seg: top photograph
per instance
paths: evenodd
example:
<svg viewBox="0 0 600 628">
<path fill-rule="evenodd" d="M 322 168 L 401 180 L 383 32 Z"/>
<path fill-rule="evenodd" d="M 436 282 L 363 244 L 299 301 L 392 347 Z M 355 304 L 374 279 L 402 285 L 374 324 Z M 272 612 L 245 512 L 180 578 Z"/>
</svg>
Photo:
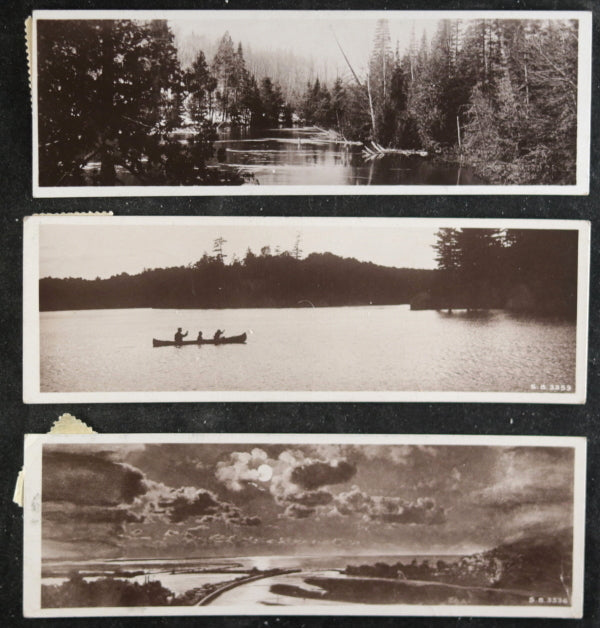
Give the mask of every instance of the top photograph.
<svg viewBox="0 0 600 628">
<path fill-rule="evenodd" d="M 592 13 L 588 12 L 484 11 L 36 11 L 27 27 L 33 111 L 33 195 L 39 197 L 216 195 L 377 194 L 589 194 Z"/>
</svg>

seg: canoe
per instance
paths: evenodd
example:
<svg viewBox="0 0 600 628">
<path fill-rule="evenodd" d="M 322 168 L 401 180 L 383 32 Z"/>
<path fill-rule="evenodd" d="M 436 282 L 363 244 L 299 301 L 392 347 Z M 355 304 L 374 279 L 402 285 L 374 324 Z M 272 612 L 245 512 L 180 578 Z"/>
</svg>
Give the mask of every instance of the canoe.
<svg viewBox="0 0 600 628">
<path fill-rule="evenodd" d="M 197 345 L 241 344 L 246 342 L 247 337 L 246 333 L 240 334 L 242 335 L 227 337 L 222 337 L 217 340 L 210 338 L 202 339 L 201 341 L 193 340 L 183 340 L 182 342 L 178 343 L 172 340 L 163 340 L 153 339 L 153 347 L 170 346 Z"/>
</svg>

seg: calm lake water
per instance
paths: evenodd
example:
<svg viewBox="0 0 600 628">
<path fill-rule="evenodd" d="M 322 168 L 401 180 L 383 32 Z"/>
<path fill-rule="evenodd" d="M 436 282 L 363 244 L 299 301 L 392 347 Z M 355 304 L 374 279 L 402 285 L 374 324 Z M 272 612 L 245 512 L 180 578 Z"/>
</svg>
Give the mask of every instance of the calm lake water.
<svg viewBox="0 0 600 628">
<path fill-rule="evenodd" d="M 435 163 L 429 158 L 417 156 L 387 155 L 373 159 L 364 159 L 361 146 L 348 146 L 325 140 L 317 130 L 309 128 L 273 129 L 252 132 L 240 130 L 222 132 L 215 146 L 217 161 L 253 174 L 256 182 L 262 185 L 483 185 L 484 181 L 476 177 L 470 169 L 454 164 Z"/>
<path fill-rule="evenodd" d="M 519 317 L 497 310 L 476 317 L 463 312 L 410 311 L 408 306 L 367 306 L 361 307 L 273 309 L 173 310 L 146 309 L 43 312 L 40 321 L 41 392 L 193 391 L 465 391 L 502 392 L 529 391 L 532 385 L 575 385 L 576 328 L 574 323 Z M 152 347 L 152 338 L 170 339 L 179 325 L 194 339 L 199 329 L 208 337 L 219 327 L 229 335 L 249 332 L 246 345 Z"/>
</svg>

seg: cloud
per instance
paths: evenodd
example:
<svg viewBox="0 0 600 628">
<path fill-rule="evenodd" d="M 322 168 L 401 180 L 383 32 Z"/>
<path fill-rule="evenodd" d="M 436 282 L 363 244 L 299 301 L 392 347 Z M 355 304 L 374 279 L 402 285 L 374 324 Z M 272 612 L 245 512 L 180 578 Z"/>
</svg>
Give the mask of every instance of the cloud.
<svg viewBox="0 0 600 628">
<path fill-rule="evenodd" d="M 282 518 L 299 519 L 307 518 L 315 513 L 317 509 L 304 506 L 300 504 L 292 503 L 287 506 L 285 510 L 281 515 Z"/>
<path fill-rule="evenodd" d="M 342 483 L 349 481 L 356 473 L 356 467 L 347 461 L 334 459 L 333 461 L 314 461 L 310 460 L 303 464 L 294 467 L 291 472 L 290 478 L 293 483 L 305 489 L 314 490 L 324 486 Z"/>
<path fill-rule="evenodd" d="M 438 457 L 439 447 L 419 445 L 382 445 L 318 444 L 308 446 L 307 450 L 314 456 L 321 458 L 345 458 L 353 461 L 362 459 L 373 460 L 383 460 L 398 466 L 407 466 L 419 458 L 425 458 Z"/>
<path fill-rule="evenodd" d="M 475 505 L 485 508 L 508 512 L 527 506 L 536 507 L 553 504 L 572 504 L 573 496 L 573 463 L 572 450 L 539 447 L 507 449 L 500 454 L 495 466 L 496 482 L 473 493 L 472 498 Z"/>
<path fill-rule="evenodd" d="M 147 493 L 136 500 L 133 507 L 142 511 L 145 516 L 163 518 L 173 523 L 181 523 L 191 518 L 197 521 L 219 521 L 241 526 L 253 526 L 260 525 L 261 521 L 259 517 L 244 515 L 240 508 L 229 502 L 220 500 L 214 492 L 205 489 L 193 487 L 181 487 L 176 489 L 157 482 L 147 481 L 148 489 Z"/>
<path fill-rule="evenodd" d="M 87 547 L 98 547 L 106 554 L 109 546 L 123 551 L 123 546 L 140 538 L 141 533 L 133 534 L 127 530 L 127 525 L 145 523 L 147 531 L 161 548 L 177 531 L 165 531 L 165 526 L 181 525 L 190 519 L 203 524 L 210 522 L 243 527 L 253 527 L 261 524 L 261 518 L 247 514 L 234 504 L 221 499 L 213 492 L 203 488 L 186 486 L 175 488 L 149 479 L 141 470 L 113 459 L 118 452 L 100 450 L 81 445 L 62 450 L 56 446 L 43 453 L 43 475 L 42 529 L 44 540 L 52 539 L 55 547 L 60 542 L 65 552 L 82 551 Z"/>
<path fill-rule="evenodd" d="M 290 494 L 287 498 L 287 500 L 296 504 L 308 507 L 323 506 L 333 502 L 334 497 L 330 492 L 323 490 L 316 491 L 307 491 Z"/>
<path fill-rule="evenodd" d="M 266 452 L 258 448 L 254 448 L 250 453 L 246 452 L 235 452 L 231 453 L 228 460 L 217 463 L 216 478 L 230 490 L 235 491 L 240 491 L 244 489 L 247 483 L 253 482 L 257 483 L 260 479 L 258 470 L 261 465 L 267 463 L 269 458 Z"/>
<path fill-rule="evenodd" d="M 335 508 L 342 515 L 362 514 L 367 520 L 396 524 L 413 524 L 432 525 L 445 523 L 446 519 L 445 509 L 437 505 L 433 499 L 428 497 L 420 497 L 413 501 L 408 501 L 399 497 L 379 496 L 372 496 L 360 490 L 356 485 L 350 491 L 338 494 L 335 499 Z"/>
<path fill-rule="evenodd" d="M 48 450 L 44 447 L 43 458 L 42 491 L 43 501 L 67 502 L 80 505 L 113 506 L 132 503 L 136 497 L 143 494 L 146 490 L 144 481 L 145 477 L 141 471 L 127 464 L 114 461 L 108 458 L 106 452 L 100 452 L 95 454 L 79 453 L 57 450 Z"/>
<path fill-rule="evenodd" d="M 356 466 L 345 459 L 333 456 L 329 459 L 309 457 L 303 451 L 290 449 L 282 451 L 277 458 L 271 458 L 263 449 L 255 448 L 250 452 L 234 452 L 217 464 L 215 477 L 229 489 L 235 491 L 241 491 L 262 483 L 266 484 L 276 503 L 285 507 L 282 517 L 304 518 L 314 513 L 318 507 L 326 506 L 333 501 L 334 496 L 326 487 L 347 482 L 356 474 Z M 267 475 L 261 475 L 260 468 L 270 470 Z"/>
<path fill-rule="evenodd" d="M 54 502 L 44 504 L 43 516 L 46 521 L 50 521 L 58 523 L 69 523 L 75 520 L 80 522 L 97 523 L 141 523 L 145 519 L 141 516 L 137 515 L 126 508 L 89 506 L 82 506 L 70 504 Z"/>
</svg>

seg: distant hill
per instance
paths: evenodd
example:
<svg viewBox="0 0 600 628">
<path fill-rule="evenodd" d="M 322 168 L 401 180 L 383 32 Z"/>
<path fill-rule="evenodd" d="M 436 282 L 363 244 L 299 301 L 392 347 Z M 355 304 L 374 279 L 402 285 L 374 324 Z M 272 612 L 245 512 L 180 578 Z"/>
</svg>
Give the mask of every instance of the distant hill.
<svg viewBox="0 0 600 628">
<path fill-rule="evenodd" d="M 567 588 L 570 596 L 572 585 L 572 562 L 573 528 L 566 528 L 556 532 L 531 535 L 522 538 L 518 540 L 503 544 L 483 554 L 486 559 L 501 561 L 501 573 L 496 585 L 505 588 L 516 588 L 535 591 L 540 594 L 558 596 L 565 596 Z"/>
<path fill-rule="evenodd" d="M 313 253 L 303 259 L 297 259 L 289 253 L 255 255 L 249 252 L 243 260 L 225 264 L 217 258 L 205 256 L 195 264 L 183 267 L 159 268 L 132 275 L 122 273 L 107 279 L 57 278 L 45 277 L 39 281 L 40 311 L 127 308 L 246 308 L 316 306 L 385 305 L 407 304 L 417 293 L 430 287 L 436 271 L 430 270 L 387 267 L 327 253 Z"/>
</svg>

